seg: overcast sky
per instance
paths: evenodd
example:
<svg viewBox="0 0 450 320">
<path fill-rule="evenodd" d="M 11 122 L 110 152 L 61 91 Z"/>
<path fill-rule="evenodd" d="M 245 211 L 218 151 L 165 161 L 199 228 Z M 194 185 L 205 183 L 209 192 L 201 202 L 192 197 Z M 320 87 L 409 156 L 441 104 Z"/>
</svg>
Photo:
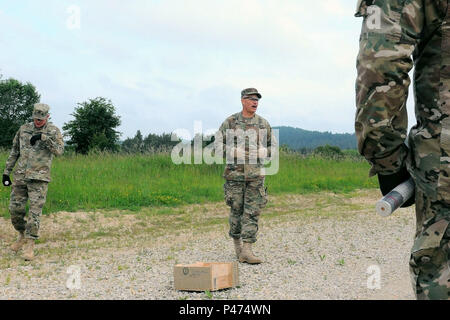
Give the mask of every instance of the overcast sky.
<svg viewBox="0 0 450 320">
<path fill-rule="evenodd" d="M 34 84 L 41 95 L 41 102 L 51 105 L 52 121 L 59 127 L 72 119 L 71 115 L 77 103 L 100 96 L 111 100 L 121 118 L 122 139 L 133 136 L 139 128 L 143 134 L 169 132 L 182 128 L 193 131 L 194 121 L 202 121 L 204 130 L 218 128 L 226 117 L 241 110 L 240 91 L 247 87 L 256 87 L 263 95 L 258 112 L 274 126 L 285 125 L 311 130 L 354 133 L 354 86 L 356 75 L 355 61 L 357 53 L 361 19 L 353 17 L 357 0 L 135 0 L 127 2 L 114 0 L 76 1 L 48 0 L 0 1 L 0 74 Z"/>
</svg>

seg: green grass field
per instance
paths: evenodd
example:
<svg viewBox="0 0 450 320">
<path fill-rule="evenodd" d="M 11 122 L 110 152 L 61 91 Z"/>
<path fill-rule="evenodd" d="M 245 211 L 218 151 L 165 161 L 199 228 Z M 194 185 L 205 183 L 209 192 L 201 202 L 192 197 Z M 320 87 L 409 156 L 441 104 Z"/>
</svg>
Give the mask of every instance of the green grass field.
<svg viewBox="0 0 450 320">
<path fill-rule="evenodd" d="M 186 204 L 223 201 L 223 165 L 174 165 L 169 155 L 135 155 L 93 154 L 88 156 L 69 155 L 54 159 L 52 170 L 52 181 L 50 185 L 44 213 L 67 211 L 102 209 L 122 209 L 135 210 L 147 206 L 176 206 Z M 363 161 L 347 159 L 335 160 L 311 157 L 304 158 L 297 155 L 282 154 L 280 158 L 280 168 L 277 175 L 266 177 L 266 183 L 269 194 L 296 193 L 304 194 L 322 191 L 329 191 L 339 193 L 360 189 L 377 187 L 377 180 L 368 178 L 369 165 Z M 8 208 L 10 188 L 0 187 L 0 215 L 8 216 Z M 0 153 L 0 162 L 2 171 L 7 157 L 7 153 Z"/>
</svg>

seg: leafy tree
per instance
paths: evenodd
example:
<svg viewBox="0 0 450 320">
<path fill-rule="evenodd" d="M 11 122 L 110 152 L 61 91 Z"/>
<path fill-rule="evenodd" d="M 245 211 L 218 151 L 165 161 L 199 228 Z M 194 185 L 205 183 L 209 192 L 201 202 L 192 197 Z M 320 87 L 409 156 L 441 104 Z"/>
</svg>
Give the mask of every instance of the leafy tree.
<svg viewBox="0 0 450 320">
<path fill-rule="evenodd" d="M 94 149 L 102 151 L 118 151 L 120 147 L 118 143 L 119 137 L 121 133 L 115 130 L 120 124 L 120 117 L 115 114 L 115 108 L 111 101 L 102 97 L 98 97 L 85 102 L 79 103 L 72 115 L 75 119 L 64 124 L 63 128 L 65 136 L 71 137 L 67 143 L 69 146 L 73 145 L 77 153 L 85 154 Z"/>
<path fill-rule="evenodd" d="M 287 153 L 291 151 L 291 150 L 288 144 L 282 144 L 280 147 L 280 151 L 283 152 Z"/>
<path fill-rule="evenodd" d="M 149 134 L 144 140 L 144 147 L 146 151 L 166 151 L 172 149 L 172 147 L 179 143 L 178 141 L 172 141 L 172 135 L 167 133 L 162 133 L 161 135 L 153 134 Z"/>
<path fill-rule="evenodd" d="M 340 158 L 344 156 L 344 155 L 340 148 L 336 146 L 331 146 L 327 144 L 328 145 L 322 146 L 318 146 L 320 147 L 315 148 L 314 153 L 319 154 L 322 156 L 326 157 L 335 158 Z"/>
<path fill-rule="evenodd" d="M 138 130 L 134 138 L 127 138 L 122 144 L 122 150 L 128 153 L 143 153 L 145 150 L 144 146 L 144 142 L 142 134 L 140 130 Z"/>
<path fill-rule="evenodd" d="M 33 85 L 28 82 L 25 84 L 17 80 L 11 78 L 4 80 L 0 80 L 0 147 L 11 147 L 15 134 L 21 125 L 31 120 L 32 113 L 34 104 L 40 102 L 40 96 Z"/>
<path fill-rule="evenodd" d="M 180 141 L 172 141 L 172 134 L 163 133 L 160 135 L 151 133 L 146 137 L 144 139 L 140 130 L 138 130 L 134 138 L 128 138 L 122 142 L 122 151 L 129 153 L 145 153 L 166 152 L 171 150 Z"/>
</svg>

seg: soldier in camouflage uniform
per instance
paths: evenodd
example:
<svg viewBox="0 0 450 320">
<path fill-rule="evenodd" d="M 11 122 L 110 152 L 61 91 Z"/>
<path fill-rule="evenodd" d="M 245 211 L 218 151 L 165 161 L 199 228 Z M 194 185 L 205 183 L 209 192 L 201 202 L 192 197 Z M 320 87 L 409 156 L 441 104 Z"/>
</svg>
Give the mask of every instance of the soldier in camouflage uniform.
<svg viewBox="0 0 450 320">
<path fill-rule="evenodd" d="M 359 0 L 356 16 L 364 17 L 357 66 L 356 102 L 357 108 L 355 125 L 359 151 L 371 164 L 370 176 L 377 175 L 383 193 L 411 176 L 415 180 L 416 190 L 415 195 L 408 204 L 416 203 L 416 233 L 410 259 L 410 267 L 412 282 L 417 299 L 450 299 L 450 89 L 450 0 Z M 410 79 L 407 73 L 415 66 L 414 78 L 416 123 L 407 137 L 407 115 L 406 104 Z"/>
<path fill-rule="evenodd" d="M 50 177 L 50 171 L 53 155 L 62 155 L 64 148 L 63 139 L 59 129 L 48 121 L 49 115 L 49 106 L 45 104 L 35 104 L 33 111 L 33 122 L 22 125 L 14 137 L 12 149 L 7 161 L 3 176 L 3 186 L 11 186 L 10 174 L 15 166 L 9 209 L 13 226 L 19 233 L 19 238 L 10 248 L 17 253 L 24 246 L 23 259 L 32 261 L 34 257 L 34 244 L 38 236 L 40 224 L 40 218 L 45 201 Z M 26 202 L 30 201 L 28 221 L 25 220 L 26 210 Z"/>
<path fill-rule="evenodd" d="M 225 200 L 227 205 L 231 207 L 229 219 L 230 228 L 229 235 L 233 238 L 237 257 L 239 261 L 253 264 L 262 263 L 260 259 L 254 256 L 251 247 L 256 240 L 256 236 L 258 229 L 258 222 L 261 211 L 267 203 L 266 192 L 267 190 L 264 185 L 264 160 L 270 156 L 270 147 L 272 143 L 272 129 L 267 121 L 255 113 L 261 95 L 255 88 L 248 88 L 241 92 L 242 111 L 227 118 L 222 124 L 219 130 L 227 159 L 227 163 L 223 177 L 227 180 L 224 185 Z"/>
</svg>

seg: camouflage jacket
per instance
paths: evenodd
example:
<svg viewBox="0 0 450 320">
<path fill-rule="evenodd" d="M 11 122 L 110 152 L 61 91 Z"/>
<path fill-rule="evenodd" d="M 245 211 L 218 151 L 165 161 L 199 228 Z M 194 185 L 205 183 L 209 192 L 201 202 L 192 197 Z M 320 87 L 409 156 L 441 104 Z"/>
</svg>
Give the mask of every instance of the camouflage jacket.
<svg viewBox="0 0 450 320">
<path fill-rule="evenodd" d="M 224 156 L 231 154 L 230 148 L 239 147 L 238 138 L 234 137 L 234 143 L 227 144 L 227 131 L 239 135 L 240 129 L 244 132 L 242 148 L 245 142 L 245 155 L 239 160 L 235 153 L 228 157 L 223 177 L 228 180 L 241 181 L 252 181 L 264 178 L 263 170 L 265 159 L 270 157 L 270 148 L 274 142 L 272 138 L 272 129 L 267 120 L 255 114 L 252 118 L 244 118 L 241 111 L 228 117 L 222 124 L 219 130 L 222 138 Z M 257 155 L 254 162 L 250 161 L 250 149 L 257 151 L 260 148 L 267 148 L 267 156 L 266 158 L 258 158 Z"/>
<path fill-rule="evenodd" d="M 14 181 L 38 180 L 50 182 L 50 172 L 52 160 L 54 155 L 62 155 L 64 148 L 64 142 L 60 130 L 51 123 L 47 123 L 43 128 L 35 128 L 34 123 L 32 122 L 21 126 L 14 138 L 11 152 L 7 160 L 4 174 L 10 175 L 15 165 L 14 177 Z M 31 136 L 42 133 L 42 138 L 36 142 L 33 147 L 30 143 Z"/>
<path fill-rule="evenodd" d="M 355 127 L 359 151 L 372 165 L 370 175 L 395 173 L 405 164 L 414 178 L 417 186 L 433 200 L 442 201 L 450 205 L 450 9 L 449 0 L 358 0 L 356 17 L 364 17 L 360 39 L 360 50 L 357 60 L 356 107 Z M 407 137 L 407 115 L 406 104 L 410 82 L 408 73 L 415 66 L 414 78 L 416 123 L 411 129 L 407 142 L 409 149 L 404 144 Z"/>
</svg>

